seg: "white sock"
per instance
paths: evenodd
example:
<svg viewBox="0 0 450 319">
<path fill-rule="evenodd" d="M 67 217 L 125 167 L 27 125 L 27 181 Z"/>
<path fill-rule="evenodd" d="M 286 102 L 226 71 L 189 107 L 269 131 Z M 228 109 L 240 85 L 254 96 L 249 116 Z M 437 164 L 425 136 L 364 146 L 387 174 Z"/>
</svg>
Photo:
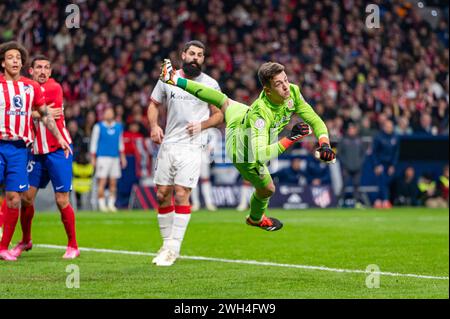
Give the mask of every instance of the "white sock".
<svg viewBox="0 0 450 319">
<path fill-rule="evenodd" d="M 106 199 L 103 197 L 98 199 L 99 207 L 101 208 L 105 208 L 106 206 Z"/>
<path fill-rule="evenodd" d="M 172 230 L 171 239 L 168 244 L 168 248 L 172 250 L 178 254 L 180 253 L 181 246 L 185 233 L 191 217 L 191 214 L 179 214 L 175 213 L 175 217 L 174 215 Z"/>
<path fill-rule="evenodd" d="M 212 200 L 211 194 L 212 194 L 211 186 L 211 182 L 210 181 L 206 181 L 202 183 L 202 194 L 205 201 L 205 204 L 208 206 L 213 206 L 214 204 Z"/>
<path fill-rule="evenodd" d="M 173 211 L 169 213 L 159 214 L 157 215 L 159 227 L 160 229 L 160 233 L 163 240 L 163 248 L 168 248 L 168 244 L 170 240 L 171 236 L 173 223 L 175 212 Z"/>
<path fill-rule="evenodd" d="M 199 207 L 201 206 L 200 203 L 199 193 L 198 186 L 194 188 L 192 188 L 191 194 L 192 206 L 196 206 Z"/>
<path fill-rule="evenodd" d="M 110 194 L 108 201 L 108 206 L 111 207 L 115 207 L 115 202 L 116 200 L 115 196 L 111 196 Z"/>
</svg>

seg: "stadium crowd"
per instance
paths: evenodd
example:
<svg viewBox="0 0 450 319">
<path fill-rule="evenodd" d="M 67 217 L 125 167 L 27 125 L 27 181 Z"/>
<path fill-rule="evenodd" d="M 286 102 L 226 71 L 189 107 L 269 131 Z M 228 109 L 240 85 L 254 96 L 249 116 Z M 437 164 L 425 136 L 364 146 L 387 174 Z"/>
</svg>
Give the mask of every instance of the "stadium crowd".
<svg viewBox="0 0 450 319">
<path fill-rule="evenodd" d="M 433 27 L 420 16 L 413 4 L 400 0 L 385 1 L 375 0 L 370 2 L 379 5 L 381 17 L 379 28 L 366 28 L 366 2 L 358 0 L 325 1 L 291 0 L 257 0 L 223 1 L 218 0 L 152 1 L 79 1 L 80 27 L 68 29 L 66 25 L 65 1 L 18 1 L 8 0 L 0 2 L 0 42 L 16 39 L 23 43 L 33 55 L 44 52 L 53 62 L 54 78 L 63 85 L 67 126 L 75 141 L 75 160 L 79 162 L 87 161 L 89 140 L 94 124 L 101 119 L 105 108 L 114 106 L 117 120 L 129 126 L 133 123 L 140 126 L 135 134 L 150 136 L 146 113 L 150 95 L 159 74 L 159 66 L 163 58 L 169 57 L 176 62 L 183 44 L 188 40 L 197 39 L 207 44 L 208 50 L 204 70 L 218 81 L 223 91 L 233 99 L 250 104 L 261 91 L 255 72 L 261 63 L 271 60 L 284 64 L 290 80 L 300 85 L 304 97 L 326 122 L 333 142 L 341 139 L 350 126 L 356 126 L 360 136 L 373 137 L 387 120 L 393 121 L 395 134 L 448 135 L 449 99 L 448 3 L 444 10 L 443 18 Z"/>
</svg>

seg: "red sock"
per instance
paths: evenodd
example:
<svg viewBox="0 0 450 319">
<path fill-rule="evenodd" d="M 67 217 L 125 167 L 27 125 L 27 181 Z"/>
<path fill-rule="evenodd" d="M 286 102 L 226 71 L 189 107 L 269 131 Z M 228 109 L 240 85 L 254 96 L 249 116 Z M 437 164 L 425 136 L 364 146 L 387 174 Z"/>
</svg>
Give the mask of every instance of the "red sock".
<svg viewBox="0 0 450 319">
<path fill-rule="evenodd" d="M 63 209 L 60 209 L 61 215 L 61 219 L 64 225 L 65 229 L 68 239 L 68 246 L 74 248 L 78 248 L 77 241 L 76 242 L 75 221 L 75 216 L 74 211 L 71 205 L 71 204 L 70 204 Z"/>
<path fill-rule="evenodd" d="M 178 206 L 176 204 L 175 209 L 176 214 L 191 214 L 191 206 L 189 205 L 183 206 L 179 205 L 181 206 Z"/>
<path fill-rule="evenodd" d="M 2 205 L 0 209 L 0 227 L 2 227 L 4 223 L 4 217 L 6 213 L 7 206 L 6 201 L 6 199 L 4 199 Z"/>
<path fill-rule="evenodd" d="M 21 207 L 20 214 L 20 220 L 23 234 L 22 237 L 22 241 L 23 243 L 27 243 L 32 240 L 31 239 L 31 230 L 32 220 L 34 216 L 34 205 L 32 205 L 25 207 L 26 206 Z"/>
<path fill-rule="evenodd" d="M 3 236 L 0 245 L 0 250 L 7 249 L 9 248 L 9 245 L 13 236 L 15 229 L 19 216 L 19 209 L 17 208 L 8 208 L 8 206 L 4 212 L 4 219 Z"/>
</svg>

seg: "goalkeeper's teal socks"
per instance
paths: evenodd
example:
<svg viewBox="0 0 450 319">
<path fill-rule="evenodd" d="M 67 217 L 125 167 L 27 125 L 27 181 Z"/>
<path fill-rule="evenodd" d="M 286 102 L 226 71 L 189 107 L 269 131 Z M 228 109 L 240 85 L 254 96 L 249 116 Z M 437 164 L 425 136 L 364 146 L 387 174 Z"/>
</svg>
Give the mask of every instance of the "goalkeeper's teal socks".
<svg viewBox="0 0 450 319">
<path fill-rule="evenodd" d="M 209 104 L 215 105 L 216 107 L 221 108 L 222 106 L 228 98 L 225 94 L 221 93 L 221 92 L 206 86 L 198 82 L 183 78 L 179 77 L 177 80 L 177 86 L 181 88 L 191 94 L 195 96 L 199 99 Z"/>
<path fill-rule="evenodd" d="M 259 222 L 262 218 L 262 217 L 268 206 L 270 198 L 264 198 L 262 199 L 257 196 L 256 192 L 254 192 L 251 197 L 250 204 L 250 216 L 251 220 L 255 222 Z"/>
</svg>

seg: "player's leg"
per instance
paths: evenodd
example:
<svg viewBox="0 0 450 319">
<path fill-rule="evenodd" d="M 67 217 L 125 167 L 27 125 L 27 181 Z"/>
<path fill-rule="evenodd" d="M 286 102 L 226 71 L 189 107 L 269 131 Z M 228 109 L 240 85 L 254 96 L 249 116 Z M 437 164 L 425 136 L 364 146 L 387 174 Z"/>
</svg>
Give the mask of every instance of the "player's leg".
<svg viewBox="0 0 450 319">
<path fill-rule="evenodd" d="M 234 163 L 235 166 L 241 174 L 243 178 L 251 183 L 255 189 L 250 200 L 250 213 L 247 219 L 247 224 L 259 227 L 268 231 L 275 231 L 281 229 L 283 225 L 278 219 L 266 216 L 267 208 L 271 197 L 275 191 L 275 186 L 266 165 L 260 165 L 256 163 Z"/>
<path fill-rule="evenodd" d="M 2 259 L 6 261 L 14 261 L 18 259 L 8 251 L 9 245 L 14 234 L 15 229 L 19 216 L 20 199 L 20 195 L 18 192 L 6 191 L 6 198 L 7 206 L 5 214 L 4 223 L 4 228 L 2 238 L 0 242 L 0 260 Z"/>
<path fill-rule="evenodd" d="M 68 239 L 66 252 L 63 256 L 64 259 L 72 259 L 77 258 L 80 254 L 76 238 L 75 215 L 74 209 L 70 203 L 70 192 L 56 192 L 55 195 L 56 202 L 61 215 L 61 220 L 64 226 L 65 231 Z"/>
<path fill-rule="evenodd" d="M 65 253 L 63 256 L 64 259 L 72 259 L 78 257 L 80 254 L 76 238 L 75 213 L 70 201 L 70 193 L 72 190 L 72 172 L 73 156 L 71 155 L 67 158 L 66 158 L 63 151 L 60 149 L 51 153 L 46 156 L 45 166 L 48 172 L 55 194 L 55 199 L 67 237 L 67 248 Z"/>
<path fill-rule="evenodd" d="M 32 222 L 34 215 L 34 207 L 33 202 L 38 190 L 36 187 L 30 185 L 30 188 L 25 192 L 21 194 L 20 220 L 22 231 L 22 239 L 14 248 L 10 250 L 11 255 L 15 257 L 19 257 L 24 251 L 28 251 L 32 249 L 31 230 Z"/>
<path fill-rule="evenodd" d="M 162 145 L 158 153 L 155 165 L 154 180 L 157 190 L 158 212 L 157 218 L 161 237 L 163 241 L 163 244 L 159 250 L 157 256 L 153 258 L 152 263 L 157 263 L 158 260 L 163 252 L 167 250 L 167 246 L 171 236 L 174 214 L 175 216 L 175 208 L 173 204 L 174 179 L 172 173 L 172 168 L 173 162 L 170 152 L 171 148 L 167 145 Z"/>
<path fill-rule="evenodd" d="M 200 173 L 201 157 L 201 149 L 196 146 L 190 146 L 184 147 L 180 145 L 176 145 L 173 154 L 174 164 L 173 168 L 175 172 L 174 178 L 175 204 L 175 213 L 173 218 L 173 222 L 171 235 L 167 245 L 168 249 L 156 264 L 159 266 L 171 266 L 179 256 L 184 236 L 191 218 L 191 209 L 189 200 L 191 189 L 197 185 Z"/>
<path fill-rule="evenodd" d="M 98 200 L 99 210 L 103 212 L 107 212 L 108 210 L 106 203 L 105 194 L 105 189 L 107 182 L 108 174 L 110 170 L 111 164 L 111 158 L 107 157 L 98 157 L 96 161 L 95 176 L 97 180 L 97 196 Z"/>
<path fill-rule="evenodd" d="M 108 210 L 106 203 L 105 194 L 105 190 L 107 182 L 107 178 L 98 178 L 98 184 L 97 194 L 98 198 L 99 210 L 103 212 L 107 212 Z"/>
<path fill-rule="evenodd" d="M 191 208 L 189 204 L 189 200 L 191 189 L 180 185 L 174 185 L 175 197 L 175 210 L 170 237 L 167 243 L 167 249 L 162 252 L 159 259 L 155 262 L 157 266 L 171 266 L 179 256 L 183 239 L 191 217 Z"/>
<path fill-rule="evenodd" d="M 9 245 L 14 234 L 15 228 L 18 221 L 20 204 L 21 198 L 20 193 L 26 191 L 28 188 L 28 177 L 26 169 L 27 168 L 28 154 L 27 149 L 24 144 L 17 142 L 9 142 L 0 144 L 0 157 L 2 164 L 0 175 L 2 175 L 0 179 L 4 179 L 7 205 L 4 217 L 4 224 L 3 235 L 0 244 L 0 259 L 11 261 L 15 261 L 16 257 L 12 256 L 8 250 Z"/>
<path fill-rule="evenodd" d="M 109 188 L 108 209 L 111 211 L 116 212 L 117 210 L 116 206 L 115 206 L 117 190 L 117 180 L 121 178 L 122 173 L 121 168 L 120 161 L 119 157 L 112 159 L 112 163 L 110 168 L 109 177 L 110 175 L 109 182 Z"/>
<path fill-rule="evenodd" d="M 27 170 L 30 187 L 29 189 L 21 194 L 20 220 L 22 231 L 22 240 L 9 252 L 16 257 L 19 257 L 23 251 L 27 251 L 32 248 L 31 231 L 32 222 L 34 215 L 34 200 L 40 186 L 45 187 L 49 181 L 48 173 L 43 164 L 43 156 L 35 156 L 29 153 L 29 159 L 27 167 Z"/>
<path fill-rule="evenodd" d="M 109 190 L 108 207 L 109 210 L 116 213 L 117 209 L 115 205 L 117 189 L 117 179 L 114 177 L 110 177 L 109 180 L 108 186 Z"/>
<path fill-rule="evenodd" d="M 175 208 L 172 200 L 174 188 L 172 185 L 157 185 L 158 216 L 157 216 L 160 232 L 161 237 L 163 241 L 163 244 L 158 254 L 167 249 L 169 241 L 171 237 L 174 216 L 175 214 Z M 156 263 L 157 258 L 155 258 L 154 263 Z"/>
<path fill-rule="evenodd" d="M 5 206 L 6 208 L 6 200 L 4 199 L 0 208 L 0 241 L 1 239 L 3 234 L 3 230 L 4 216 L 3 211 L 7 209 L 3 207 Z"/>
</svg>

